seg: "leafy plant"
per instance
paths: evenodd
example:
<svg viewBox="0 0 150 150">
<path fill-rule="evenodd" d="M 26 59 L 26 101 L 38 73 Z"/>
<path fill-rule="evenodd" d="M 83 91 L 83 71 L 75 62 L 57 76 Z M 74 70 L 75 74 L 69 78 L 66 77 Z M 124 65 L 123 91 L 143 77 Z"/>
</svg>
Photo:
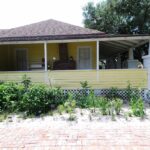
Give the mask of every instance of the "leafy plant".
<svg viewBox="0 0 150 150">
<path fill-rule="evenodd" d="M 68 98 L 64 104 L 65 111 L 68 113 L 69 113 L 69 117 L 68 120 L 70 121 L 74 121 L 76 118 L 77 117 L 73 114 L 74 112 L 75 107 L 76 109 L 76 102 L 73 98 L 72 94 L 69 93 Z"/>
<path fill-rule="evenodd" d="M 64 104 L 65 111 L 70 114 L 73 113 L 73 112 L 76 107 L 76 102 L 73 98 L 71 94 L 70 93 L 68 98 Z"/>
<path fill-rule="evenodd" d="M 113 104 L 116 115 L 119 115 L 121 111 L 121 109 L 123 105 L 123 100 L 122 100 L 118 98 L 116 99 L 115 99 Z"/>
<path fill-rule="evenodd" d="M 19 104 L 19 100 L 20 100 L 22 96 L 22 92 L 23 88 L 22 86 L 12 82 L 13 83 L 5 83 L 0 85 L 0 111 L 4 111 L 13 112 L 18 110 Z"/>
<path fill-rule="evenodd" d="M 75 121 L 77 119 L 76 115 L 72 114 L 71 113 L 68 119 L 70 121 Z"/>
<path fill-rule="evenodd" d="M 118 98 L 119 96 L 117 92 L 118 90 L 118 88 L 114 87 L 110 88 L 110 89 L 107 95 L 106 96 L 107 98 L 112 99 Z"/>
<path fill-rule="evenodd" d="M 83 108 L 87 108 L 88 106 L 88 104 L 89 100 L 88 102 L 89 95 L 93 95 L 92 94 L 91 91 L 90 86 L 89 86 L 87 81 L 82 81 L 84 82 L 80 82 L 81 86 L 81 89 L 79 94 L 77 94 L 75 100 L 76 98 L 77 105 L 78 107 Z M 90 91 L 90 94 L 89 93 Z"/>
<path fill-rule="evenodd" d="M 59 97 L 61 96 L 61 93 L 60 89 L 56 89 L 48 88 L 48 87 L 44 85 L 40 85 L 36 84 L 29 87 L 28 91 L 23 95 L 23 98 L 20 103 L 21 107 L 21 111 L 26 111 L 28 115 L 30 115 L 32 114 L 37 116 L 43 113 L 47 113 L 48 112 L 52 109 L 54 109 L 58 107 L 58 105 L 62 104 L 63 100 L 62 101 L 63 97 Z M 58 95 L 59 93 L 60 95 Z"/>
<path fill-rule="evenodd" d="M 132 98 L 133 99 L 139 99 L 140 97 L 140 89 L 136 88 L 132 88 L 132 86 L 129 81 L 126 89 L 127 96 L 126 94 L 126 96 L 128 101 L 130 102 Z"/>
<path fill-rule="evenodd" d="M 32 78 L 28 77 L 25 73 L 22 78 L 22 81 L 21 82 L 24 86 L 26 90 L 28 89 L 31 84 L 31 79 Z"/>
<path fill-rule="evenodd" d="M 82 89 L 89 89 L 90 87 L 87 81 L 82 81 L 84 82 L 80 82 Z"/>
<path fill-rule="evenodd" d="M 0 85 L 6 83 L 2 80 L 0 80 Z"/>
<path fill-rule="evenodd" d="M 62 114 L 65 110 L 64 105 L 59 105 L 57 109 L 59 114 L 62 115 Z"/>
<path fill-rule="evenodd" d="M 103 98 L 100 98 L 99 102 L 99 106 L 101 114 L 104 115 L 108 115 L 110 111 L 110 102 L 109 104 L 108 99 L 101 97 Z"/>
<path fill-rule="evenodd" d="M 133 115 L 139 117 L 143 118 L 145 114 L 145 109 L 143 100 L 141 98 L 137 99 L 133 98 L 132 100 L 131 98 L 130 104 L 131 110 Z"/>
<path fill-rule="evenodd" d="M 8 115 L 7 113 L 0 113 L 0 122 L 3 122 L 5 119 L 6 121 L 6 119 Z"/>
</svg>

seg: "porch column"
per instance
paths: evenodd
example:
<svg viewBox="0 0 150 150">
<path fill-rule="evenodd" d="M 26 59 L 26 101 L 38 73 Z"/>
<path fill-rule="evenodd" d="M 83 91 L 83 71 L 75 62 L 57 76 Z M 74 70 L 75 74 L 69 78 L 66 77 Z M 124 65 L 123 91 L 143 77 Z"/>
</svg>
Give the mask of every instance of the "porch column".
<svg viewBox="0 0 150 150">
<path fill-rule="evenodd" d="M 148 88 L 150 91 L 150 68 L 148 68 Z"/>
<path fill-rule="evenodd" d="M 47 42 L 44 42 L 44 54 L 45 66 L 45 71 L 47 71 Z"/>
<path fill-rule="evenodd" d="M 142 57 L 144 62 L 144 68 L 149 68 L 150 70 L 150 39 L 149 41 L 148 54 L 148 55 Z"/>
<path fill-rule="evenodd" d="M 131 68 L 129 69 L 134 68 L 138 68 L 138 60 L 135 60 L 134 57 L 133 48 L 130 48 L 128 52 L 129 55 L 128 56 L 129 60 L 128 58 L 128 68 Z"/>
<path fill-rule="evenodd" d="M 96 54 L 96 70 L 99 70 L 99 41 L 97 41 L 96 44 L 97 45 L 96 48 L 97 46 L 96 51 L 97 51 Z"/>
<path fill-rule="evenodd" d="M 129 60 L 133 60 L 134 59 L 133 52 L 133 48 L 130 48 L 129 51 L 129 58 L 128 56 Z"/>
</svg>

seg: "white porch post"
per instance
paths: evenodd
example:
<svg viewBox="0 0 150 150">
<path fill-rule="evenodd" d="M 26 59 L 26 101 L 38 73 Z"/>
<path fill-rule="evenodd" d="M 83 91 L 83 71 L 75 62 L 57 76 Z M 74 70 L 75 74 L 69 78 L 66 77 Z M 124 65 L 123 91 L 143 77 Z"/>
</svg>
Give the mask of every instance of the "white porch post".
<svg viewBox="0 0 150 150">
<path fill-rule="evenodd" d="M 128 54 L 128 68 L 131 68 L 129 69 L 134 68 L 138 68 L 138 60 L 134 59 L 134 57 L 133 48 L 130 48 L 128 52 L 129 56 Z"/>
<path fill-rule="evenodd" d="M 97 52 L 96 53 L 96 70 L 99 70 L 99 41 L 96 41 L 96 46 L 97 44 L 96 49 Z"/>
<path fill-rule="evenodd" d="M 133 60 L 134 59 L 133 52 L 133 48 L 130 48 L 129 51 L 129 58 L 128 56 L 129 60 Z"/>
<path fill-rule="evenodd" d="M 148 55 L 142 57 L 144 62 L 144 68 L 149 68 L 150 70 L 150 38 L 149 40 L 149 46 L 148 51 Z"/>
<path fill-rule="evenodd" d="M 45 71 L 47 71 L 47 42 L 44 42 L 44 54 L 45 66 Z"/>
<path fill-rule="evenodd" d="M 148 88 L 150 91 L 150 68 L 148 68 Z"/>
</svg>

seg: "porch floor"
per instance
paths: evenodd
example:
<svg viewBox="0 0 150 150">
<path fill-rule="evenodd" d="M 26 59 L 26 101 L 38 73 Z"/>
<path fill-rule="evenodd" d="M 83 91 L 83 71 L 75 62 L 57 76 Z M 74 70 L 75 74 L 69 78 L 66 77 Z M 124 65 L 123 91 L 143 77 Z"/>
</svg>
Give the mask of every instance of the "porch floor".
<svg viewBox="0 0 150 150">
<path fill-rule="evenodd" d="M 52 87 L 56 87 L 60 86 L 61 88 L 68 89 L 80 88 L 81 87 L 80 82 L 83 81 L 88 81 L 89 85 L 93 88 L 107 88 L 114 87 L 123 88 L 127 87 L 128 83 L 130 82 L 133 87 L 136 87 L 147 88 L 147 74 L 148 74 L 146 69 L 119 69 L 111 70 L 113 69 L 109 70 L 98 70 L 100 71 L 92 70 L 72 70 L 50 71 L 46 72 L 42 71 L 38 71 L 20 72 L 0 72 L 0 80 L 7 81 L 15 81 L 20 82 L 22 78 L 23 75 L 26 74 L 31 78 L 32 82 L 37 83 L 46 83 L 52 86 Z"/>
</svg>

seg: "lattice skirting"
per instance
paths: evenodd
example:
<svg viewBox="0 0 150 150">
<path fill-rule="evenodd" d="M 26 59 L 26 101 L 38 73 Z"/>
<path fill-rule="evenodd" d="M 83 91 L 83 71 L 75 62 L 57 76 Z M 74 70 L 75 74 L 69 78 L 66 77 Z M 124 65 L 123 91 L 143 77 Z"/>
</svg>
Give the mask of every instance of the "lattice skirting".
<svg viewBox="0 0 150 150">
<path fill-rule="evenodd" d="M 93 89 L 95 96 L 106 96 L 110 93 L 111 89 Z M 78 96 L 83 93 L 83 89 L 82 91 L 82 89 L 64 89 L 63 92 L 64 90 L 64 94 L 69 93 L 70 93 L 74 96 L 76 96 L 74 97 Z M 139 91 L 139 93 L 141 96 L 143 100 L 148 101 L 150 102 L 150 90 L 144 89 L 143 89 Z M 123 100 L 127 100 L 127 93 L 128 93 L 126 89 L 117 89 L 116 93 L 118 97 L 122 98 Z M 91 90 L 90 89 L 86 89 L 86 91 L 85 90 L 84 92 L 86 92 L 87 95 L 89 94 Z M 135 92 L 133 89 L 132 92 Z"/>
</svg>

